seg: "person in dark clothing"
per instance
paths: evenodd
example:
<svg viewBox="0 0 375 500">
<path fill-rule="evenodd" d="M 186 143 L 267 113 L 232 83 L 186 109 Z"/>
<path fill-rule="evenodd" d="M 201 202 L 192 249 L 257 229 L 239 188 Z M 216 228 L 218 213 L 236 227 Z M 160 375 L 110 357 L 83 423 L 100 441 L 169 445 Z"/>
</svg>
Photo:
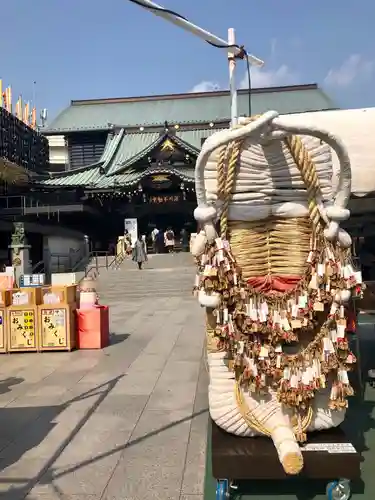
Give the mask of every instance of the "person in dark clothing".
<svg viewBox="0 0 375 500">
<path fill-rule="evenodd" d="M 189 235 L 186 229 L 184 228 L 183 228 L 180 233 L 181 244 L 182 246 L 183 251 L 187 252 L 189 249 Z"/>
<path fill-rule="evenodd" d="M 137 263 L 139 271 L 140 269 L 141 271 L 143 264 L 143 263 L 147 261 L 147 255 L 145 249 L 144 241 L 142 240 L 141 236 L 139 236 L 136 241 L 134 245 L 133 252 L 132 260 Z"/>
<path fill-rule="evenodd" d="M 156 254 L 157 253 L 163 253 L 164 247 L 164 234 L 163 230 L 159 230 L 155 237 Z"/>
</svg>

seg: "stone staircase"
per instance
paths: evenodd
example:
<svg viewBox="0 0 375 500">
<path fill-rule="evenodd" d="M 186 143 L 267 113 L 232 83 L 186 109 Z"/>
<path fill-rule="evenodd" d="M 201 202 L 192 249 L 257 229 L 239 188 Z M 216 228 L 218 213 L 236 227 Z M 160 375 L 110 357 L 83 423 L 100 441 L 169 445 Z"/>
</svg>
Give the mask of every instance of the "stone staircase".
<svg viewBox="0 0 375 500">
<path fill-rule="evenodd" d="M 150 255 L 142 270 L 138 270 L 137 265 L 129 259 L 125 260 L 118 269 L 101 270 L 98 279 L 98 289 L 101 303 L 107 303 L 115 294 L 127 301 L 136 301 L 142 300 L 148 297 L 155 297 L 155 299 L 169 297 L 192 297 L 192 289 L 194 284 L 195 272 L 195 267 L 192 256 L 187 253 L 178 253 L 170 255 L 165 254 L 155 255 Z"/>
</svg>

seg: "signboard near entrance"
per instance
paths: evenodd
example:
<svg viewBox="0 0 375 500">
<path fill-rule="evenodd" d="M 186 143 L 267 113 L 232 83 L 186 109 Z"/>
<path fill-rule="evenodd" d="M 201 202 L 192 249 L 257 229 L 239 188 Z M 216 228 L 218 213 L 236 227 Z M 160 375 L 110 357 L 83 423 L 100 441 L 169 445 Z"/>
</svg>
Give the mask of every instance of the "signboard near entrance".
<svg viewBox="0 0 375 500">
<path fill-rule="evenodd" d="M 137 240 L 138 232 L 137 218 L 127 218 L 125 219 L 124 220 L 124 229 L 128 231 L 131 237 L 132 245 Z"/>
<path fill-rule="evenodd" d="M 149 201 L 150 203 L 155 204 L 175 203 L 180 201 L 181 199 L 180 195 L 159 195 L 157 196 L 150 196 Z"/>
</svg>

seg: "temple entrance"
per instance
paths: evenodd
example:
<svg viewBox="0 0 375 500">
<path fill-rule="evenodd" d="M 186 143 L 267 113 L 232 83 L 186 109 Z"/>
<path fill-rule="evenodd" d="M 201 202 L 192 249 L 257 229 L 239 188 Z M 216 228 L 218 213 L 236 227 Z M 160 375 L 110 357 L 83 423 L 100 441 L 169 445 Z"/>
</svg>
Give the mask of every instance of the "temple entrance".
<svg viewBox="0 0 375 500">
<path fill-rule="evenodd" d="M 194 165 L 198 154 L 198 150 L 169 132 L 167 127 L 154 141 L 144 155 L 135 158 L 130 176 L 122 172 L 122 168 L 114 176 L 103 168 L 100 172 L 101 186 L 93 184 L 72 192 L 76 206 L 72 211 L 58 210 L 59 222 L 64 218 L 69 227 L 76 228 L 88 236 L 91 250 L 98 252 L 109 252 L 113 255 L 117 250 L 118 238 L 124 235 L 126 219 L 137 219 L 136 228 L 130 220 L 128 228 L 133 227 L 132 234 L 133 239 L 140 235 L 145 236 L 152 249 L 151 233 L 156 228 L 164 232 L 170 228 L 175 233 L 175 243 L 180 242 L 182 232 L 186 242 L 186 235 L 196 231 L 196 225 L 193 216 L 193 212 L 196 206 L 196 200 L 194 180 Z"/>
<path fill-rule="evenodd" d="M 156 228 L 164 231 L 170 228 L 174 231 L 177 236 L 181 231 L 184 228 L 190 232 L 194 232 L 195 226 L 193 213 L 185 210 L 171 211 L 173 210 L 162 213 L 156 213 L 151 211 L 138 218 L 137 217 L 139 233 L 149 235 L 153 229 Z"/>
</svg>

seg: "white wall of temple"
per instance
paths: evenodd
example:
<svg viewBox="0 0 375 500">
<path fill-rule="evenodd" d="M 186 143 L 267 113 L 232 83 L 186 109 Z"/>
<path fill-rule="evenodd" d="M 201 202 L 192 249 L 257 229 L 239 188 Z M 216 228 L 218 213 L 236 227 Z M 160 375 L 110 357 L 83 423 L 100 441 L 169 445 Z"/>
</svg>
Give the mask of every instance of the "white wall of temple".
<svg viewBox="0 0 375 500">
<path fill-rule="evenodd" d="M 49 160 L 51 164 L 68 165 L 68 148 L 65 140 L 65 136 L 61 135 L 56 135 L 52 136 L 46 136 L 49 143 Z"/>
</svg>

